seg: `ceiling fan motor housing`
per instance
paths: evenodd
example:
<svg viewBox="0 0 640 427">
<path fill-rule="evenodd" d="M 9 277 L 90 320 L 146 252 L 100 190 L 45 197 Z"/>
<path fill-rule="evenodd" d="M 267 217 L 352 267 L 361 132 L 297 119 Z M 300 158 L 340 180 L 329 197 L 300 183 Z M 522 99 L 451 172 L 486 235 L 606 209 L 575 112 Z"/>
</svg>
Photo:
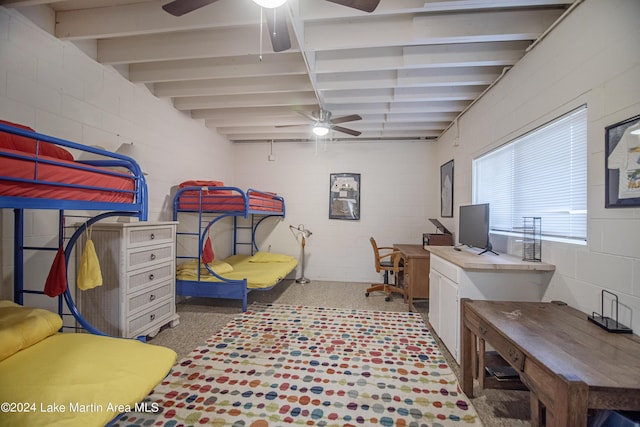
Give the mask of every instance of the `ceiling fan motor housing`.
<svg viewBox="0 0 640 427">
<path fill-rule="evenodd" d="M 327 110 L 323 109 L 319 109 L 321 110 L 314 111 L 313 116 L 321 123 L 327 123 L 330 121 L 331 117 L 331 112 Z"/>
</svg>

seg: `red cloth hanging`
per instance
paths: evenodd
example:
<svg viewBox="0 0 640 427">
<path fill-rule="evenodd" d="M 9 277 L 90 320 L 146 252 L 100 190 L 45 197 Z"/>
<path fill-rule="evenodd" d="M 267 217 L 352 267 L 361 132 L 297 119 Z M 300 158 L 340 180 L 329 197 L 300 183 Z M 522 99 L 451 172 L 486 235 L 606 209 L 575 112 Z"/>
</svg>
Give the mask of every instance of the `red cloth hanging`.
<svg viewBox="0 0 640 427">
<path fill-rule="evenodd" d="M 62 294 L 67 289 L 66 262 L 64 248 L 60 247 L 57 252 L 46 280 L 44 288 L 44 293 L 51 297 L 56 297 Z"/>
<path fill-rule="evenodd" d="M 211 263 L 214 259 L 214 253 L 210 239 L 209 235 L 205 242 L 202 253 L 202 262 L 206 264 Z"/>
</svg>

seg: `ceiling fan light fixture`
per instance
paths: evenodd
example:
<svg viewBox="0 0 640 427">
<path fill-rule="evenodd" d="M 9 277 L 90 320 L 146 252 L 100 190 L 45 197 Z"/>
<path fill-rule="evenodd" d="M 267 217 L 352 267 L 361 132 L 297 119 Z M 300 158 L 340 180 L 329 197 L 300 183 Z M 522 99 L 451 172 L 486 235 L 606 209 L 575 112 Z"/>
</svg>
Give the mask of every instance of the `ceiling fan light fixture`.
<svg viewBox="0 0 640 427">
<path fill-rule="evenodd" d="M 312 128 L 313 133 L 317 136 L 324 136 L 328 134 L 330 129 L 329 130 L 329 126 L 325 123 L 318 123 Z"/>
<path fill-rule="evenodd" d="M 270 9 L 279 7 L 286 3 L 286 0 L 253 0 L 254 2 L 255 3 L 264 8 L 268 8 Z"/>
</svg>

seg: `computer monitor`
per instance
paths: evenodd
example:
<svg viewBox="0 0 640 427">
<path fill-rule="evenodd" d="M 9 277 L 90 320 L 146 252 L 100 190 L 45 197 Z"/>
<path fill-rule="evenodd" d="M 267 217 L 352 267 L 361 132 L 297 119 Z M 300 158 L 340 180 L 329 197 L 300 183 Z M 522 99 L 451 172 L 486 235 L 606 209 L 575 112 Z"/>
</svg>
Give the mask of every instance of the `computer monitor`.
<svg viewBox="0 0 640 427">
<path fill-rule="evenodd" d="M 489 237 L 490 211 L 488 202 L 483 204 L 465 205 L 459 207 L 459 244 L 471 247 L 483 249 L 481 254 L 488 251 L 493 252 L 491 243 Z"/>
</svg>

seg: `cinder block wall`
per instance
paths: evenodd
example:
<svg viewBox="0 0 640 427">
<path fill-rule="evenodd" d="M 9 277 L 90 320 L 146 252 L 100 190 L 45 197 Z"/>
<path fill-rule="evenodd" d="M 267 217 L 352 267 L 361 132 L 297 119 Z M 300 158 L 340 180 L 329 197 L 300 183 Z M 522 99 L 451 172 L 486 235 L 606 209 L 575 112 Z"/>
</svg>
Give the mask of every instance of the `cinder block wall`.
<svg viewBox="0 0 640 427">
<path fill-rule="evenodd" d="M 604 197 L 605 145 L 605 127 L 640 114 L 640 27 L 636 19 L 640 16 L 640 3 L 636 0 L 585 0 L 518 64 L 479 102 L 459 122 L 459 136 L 452 130 L 446 133 L 437 144 L 440 161 L 454 157 L 456 162 L 455 206 L 472 202 L 471 183 L 471 166 L 473 158 L 561 115 L 583 104 L 588 105 L 588 233 L 586 245 L 542 241 L 542 260 L 555 264 L 557 269 L 545 294 L 546 299 L 562 300 L 587 313 L 600 310 L 600 295 L 603 288 L 619 295 L 621 321 L 638 333 L 640 329 L 640 208 L 605 209 Z M 520 255 L 513 240 L 495 236 L 502 246 Z M 453 229 L 457 229 L 457 218 L 442 221 Z M 607 316 L 611 307 L 606 304 Z"/>
<path fill-rule="evenodd" d="M 214 174 L 224 181 L 232 175 L 231 144 L 201 123 L 175 110 L 170 103 L 154 97 L 144 85 L 132 84 L 114 69 L 100 65 L 69 42 L 60 41 L 15 11 L 0 7 L 0 118 L 29 126 L 40 132 L 87 145 L 95 145 L 114 151 L 125 145 L 129 155 L 139 161 L 148 175 L 150 220 L 171 220 L 170 194 L 173 186 L 186 179 L 203 178 Z M 13 216 L 11 210 L 3 210 L 2 214 L 2 282 L 0 288 L 0 298 L 12 299 L 12 268 Z M 34 212 L 28 215 L 25 229 L 29 244 L 56 246 L 56 217 L 49 212 Z M 35 289 L 42 289 L 52 258 L 51 254 L 29 254 L 26 282 Z"/>
</svg>

